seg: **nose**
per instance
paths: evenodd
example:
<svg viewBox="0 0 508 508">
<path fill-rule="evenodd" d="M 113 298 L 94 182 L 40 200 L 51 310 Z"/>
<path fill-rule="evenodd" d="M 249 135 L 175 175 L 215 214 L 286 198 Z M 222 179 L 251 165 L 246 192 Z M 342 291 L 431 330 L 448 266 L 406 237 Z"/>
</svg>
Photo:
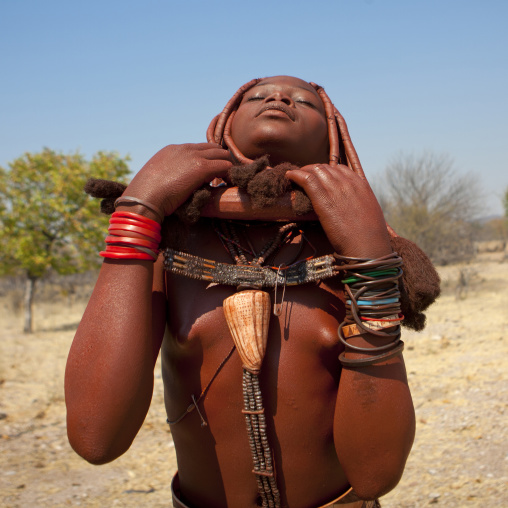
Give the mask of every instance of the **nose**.
<svg viewBox="0 0 508 508">
<path fill-rule="evenodd" d="M 272 102 L 276 101 L 278 102 L 282 102 L 289 106 L 294 106 L 294 102 L 293 100 L 289 95 L 282 91 L 277 91 L 270 94 L 267 98 L 266 96 L 265 102 Z"/>
</svg>

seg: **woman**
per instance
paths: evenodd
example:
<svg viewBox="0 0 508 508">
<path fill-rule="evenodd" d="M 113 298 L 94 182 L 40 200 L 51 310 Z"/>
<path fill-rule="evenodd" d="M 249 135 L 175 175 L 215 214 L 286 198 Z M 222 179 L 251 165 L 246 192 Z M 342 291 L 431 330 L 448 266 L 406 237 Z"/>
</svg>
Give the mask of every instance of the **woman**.
<svg viewBox="0 0 508 508">
<path fill-rule="evenodd" d="M 174 506 L 246 508 L 260 506 L 316 507 L 325 506 L 375 506 L 378 498 L 398 484 L 414 438 L 414 412 L 401 353 L 399 289 L 400 259 L 394 254 L 382 211 L 363 174 L 340 116 L 337 129 L 334 111 L 322 88 L 293 77 L 279 76 L 253 81 L 241 88 L 208 130 L 209 143 L 166 146 L 146 163 L 117 201 L 99 279 L 72 345 L 65 374 L 69 441 L 75 450 L 94 465 L 112 461 L 128 449 L 148 413 L 153 387 L 153 369 L 160 349 L 168 418 L 176 448 L 179 472 L 173 483 Z M 228 190 L 204 208 L 206 217 L 189 227 L 181 252 L 171 249 L 157 257 L 159 225 L 166 216 L 166 224 L 198 188 L 215 179 L 239 180 L 250 171 L 253 180 L 268 165 L 263 174 L 286 174 L 273 185 L 283 192 L 290 186 L 305 191 L 314 213 L 299 215 L 285 205 L 274 205 L 262 214 L 244 195 Z M 239 290 L 271 292 L 276 311 L 264 319 L 269 325 L 263 367 L 248 367 L 232 338 L 232 319 L 224 315 L 225 300 Z M 248 411 L 242 389 L 242 366 L 244 390 L 259 383 L 258 410 Z M 315 260 L 328 263 L 327 274 L 312 278 L 308 275 Z M 343 283 L 346 264 L 353 263 L 360 282 Z M 378 260 L 387 273 L 372 275 L 371 260 Z M 365 272 L 379 289 L 361 289 Z M 372 297 L 369 313 L 362 305 Z M 257 166 L 249 161 L 266 156 Z M 241 267 L 234 269 L 231 256 Z"/>
</svg>

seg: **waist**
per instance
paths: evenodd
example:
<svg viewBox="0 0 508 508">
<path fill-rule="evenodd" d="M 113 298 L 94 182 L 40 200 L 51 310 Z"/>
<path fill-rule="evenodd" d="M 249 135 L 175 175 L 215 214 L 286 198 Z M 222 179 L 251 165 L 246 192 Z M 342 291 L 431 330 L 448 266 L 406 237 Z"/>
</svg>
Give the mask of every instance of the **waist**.
<svg viewBox="0 0 508 508">
<path fill-rule="evenodd" d="M 346 491 L 333 500 L 326 504 L 315 508 L 376 508 L 380 506 L 377 500 L 373 501 L 363 501 L 358 498 L 351 487 Z M 203 507 L 192 507 L 186 504 L 181 500 L 180 481 L 179 482 L 178 471 L 174 476 L 171 483 L 171 488 L 173 504 L 173 508 L 205 508 Z"/>
</svg>

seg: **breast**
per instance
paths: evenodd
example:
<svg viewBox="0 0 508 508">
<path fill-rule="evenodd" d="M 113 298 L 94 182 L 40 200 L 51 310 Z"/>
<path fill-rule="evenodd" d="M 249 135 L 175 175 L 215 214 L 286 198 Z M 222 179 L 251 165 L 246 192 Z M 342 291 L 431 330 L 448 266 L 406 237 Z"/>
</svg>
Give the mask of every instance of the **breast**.
<svg viewBox="0 0 508 508">
<path fill-rule="evenodd" d="M 313 377 L 322 390 L 325 384 L 337 385 L 340 369 L 338 359 L 342 346 L 337 336 L 337 327 L 343 318 L 344 306 L 335 289 L 321 284 L 287 288 L 280 316 L 271 315 L 270 319 L 267 349 L 262 369 L 264 382 L 268 388 L 276 386 L 281 400 L 295 400 L 290 390 L 301 382 L 301 372 L 314 372 Z M 170 333 L 163 346 L 163 357 L 167 396 L 173 413 L 178 410 L 174 403 L 182 409 L 189 403 L 191 393 L 200 394 L 233 347 L 233 341 L 223 311 L 223 300 L 234 293 L 234 289 L 221 286 L 206 289 L 206 283 L 173 276 L 168 291 L 170 321 L 168 325 Z M 235 350 L 233 357 L 242 365 Z M 273 290 L 270 294 L 273 304 Z"/>
</svg>

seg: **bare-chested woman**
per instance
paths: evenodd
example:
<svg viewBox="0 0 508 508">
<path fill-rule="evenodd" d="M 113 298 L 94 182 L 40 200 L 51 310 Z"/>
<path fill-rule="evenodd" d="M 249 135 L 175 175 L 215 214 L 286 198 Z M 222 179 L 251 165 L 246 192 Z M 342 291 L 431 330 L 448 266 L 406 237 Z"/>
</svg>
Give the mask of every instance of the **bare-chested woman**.
<svg viewBox="0 0 508 508">
<path fill-rule="evenodd" d="M 106 259 L 69 354 L 65 380 L 69 440 L 74 449 L 89 462 L 99 465 L 113 460 L 128 450 L 147 414 L 152 395 L 154 363 L 161 352 L 166 408 L 177 453 L 178 476 L 174 482 L 175 505 L 199 508 L 253 508 L 261 505 L 245 423 L 242 389 L 242 362 L 236 350 L 223 312 L 223 301 L 237 288 L 182 276 L 163 270 L 162 254 L 155 263 L 142 259 Z M 280 506 L 292 508 L 314 508 L 324 506 L 376 506 L 360 500 L 374 500 L 393 489 L 401 477 L 413 441 L 415 425 L 414 412 L 402 357 L 399 353 L 370 365 L 346 365 L 348 360 L 368 358 L 376 353 L 348 349 L 338 361 L 345 348 L 336 331 L 347 315 L 342 277 L 331 277 L 315 283 L 286 287 L 281 312 L 270 317 L 267 351 L 259 377 L 264 402 L 268 438 L 273 455 Z M 329 165 L 329 135 L 324 103 L 313 85 L 294 77 L 280 76 L 262 79 L 244 93 L 229 130 L 238 150 L 251 160 L 267 154 L 272 167 L 285 161 L 300 167 L 288 171 L 287 178 L 305 191 L 320 222 L 301 223 L 277 253 L 272 265 L 282 266 L 335 252 L 346 257 L 377 259 L 393 252 L 382 211 L 368 183 L 346 165 Z M 121 200 L 115 210 L 131 212 L 160 223 L 157 208 L 169 217 L 198 188 L 217 177 L 225 178 L 235 159 L 222 145 L 211 143 L 169 145 L 156 154 L 134 178 L 123 194 L 152 204 L 152 208 Z M 224 244 L 230 240 L 214 219 L 203 219 L 190 228 L 185 247 L 187 253 L 219 262 L 232 263 Z M 258 221 L 233 222 L 236 231 L 240 229 L 254 252 L 276 236 L 281 223 Z M 393 338 L 359 332 L 346 339 L 352 347 L 376 348 L 393 342 Z M 353 487 L 346 498 L 336 500 Z"/>
</svg>

